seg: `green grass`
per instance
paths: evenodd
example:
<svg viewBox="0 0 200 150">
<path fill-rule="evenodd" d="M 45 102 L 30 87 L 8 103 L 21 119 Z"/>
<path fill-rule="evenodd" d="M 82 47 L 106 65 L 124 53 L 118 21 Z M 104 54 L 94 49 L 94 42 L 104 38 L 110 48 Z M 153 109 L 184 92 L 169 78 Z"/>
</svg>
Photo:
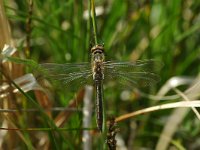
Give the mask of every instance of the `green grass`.
<svg viewBox="0 0 200 150">
<path fill-rule="evenodd" d="M 96 5 L 104 10 L 102 14 L 96 17 L 98 38 L 99 43 L 105 45 L 106 60 L 133 61 L 139 59 L 155 59 L 165 64 L 159 73 L 161 80 L 157 85 L 140 89 L 147 93 L 156 94 L 168 79 L 175 76 L 197 77 L 200 72 L 200 48 L 199 44 L 200 32 L 200 25 L 199 16 L 200 2 L 187 0 L 185 1 L 178 0 L 174 1 L 134 1 L 130 0 L 126 1 L 116 0 L 111 1 L 101 0 L 97 0 Z M 61 63 L 68 63 L 85 62 L 90 61 L 90 45 L 95 43 L 93 35 L 91 20 L 83 18 L 83 13 L 88 11 L 88 1 L 74 0 L 50 0 L 46 1 L 34 0 L 32 24 L 30 59 L 34 60 L 36 64 L 48 62 Z M 10 118 L 9 124 L 13 124 L 18 128 L 32 128 L 45 129 L 48 131 L 8 131 L 8 136 L 3 140 L 4 144 L 4 148 L 11 149 L 17 148 L 22 149 L 39 149 L 51 147 L 51 149 L 82 149 L 82 131 L 78 130 L 82 127 L 82 113 L 72 112 L 71 116 L 63 123 L 62 132 L 55 127 L 55 118 L 62 112 L 50 112 L 50 116 L 43 108 L 44 106 L 38 98 L 42 97 L 37 95 L 32 91 L 16 95 L 16 101 L 11 108 L 36 108 L 40 110 L 39 112 L 18 113 L 8 116 Z M 162 110 L 132 118 L 127 121 L 120 122 L 118 125 L 121 130 L 119 134 L 124 141 L 126 146 L 129 144 L 135 148 L 147 148 L 154 149 L 161 135 L 162 130 L 167 122 L 166 117 L 170 116 L 173 110 Z M 132 91 L 132 95 L 128 101 L 122 101 L 120 96 L 123 89 L 113 87 L 105 90 L 105 102 L 107 115 L 119 116 L 123 114 L 159 104 L 170 102 L 171 101 L 156 101 L 138 96 Z M 4 0 L 4 4 L 7 16 L 11 25 L 12 37 L 17 40 L 16 45 L 20 57 L 24 54 L 24 48 L 26 32 L 25 28 L 27 16 L 28 6 L 26 0 L 16 1 L 8 1 Z M 198 141 L 199 125 L 199 121 L 191 110 L 186 114 L 185 118 L 177 129 L 170 143 L 171 147 L 190 149 Z M 57 90 L 61 87 L 54 87 L 52 99 L 47 101 L 47 107 L 65 107 L 69 105 L 71 99 L 75 98 L 78 94 L 78 88 L 74 93 L 69 90 Z M 103 144 L 99 142 L 101 138 L 99 134 L 91 131 L 93 149 L 98 149 Z M 96 128 L 95 118 L 95 114 L 93 114 L 93 121 L 91 128 Z M 41 137 L 46 143 L 38 145 Z M 77 110 L 82 108 L 82 102 L 79 103 Z M 189 87 L 184 86 L 179 89 L 183 91 Z M 27 68 L 24 72 L 25 75 L 30 68 L 28 64 Z M 175 94 L 172 89 L 169 94 Z M 5 100 L 13 101 L 9 98 Z M 1 120 L 5 120 L 4 115 Z M 31 65 L 32 61 L 27 63 Z"/>
</svg>

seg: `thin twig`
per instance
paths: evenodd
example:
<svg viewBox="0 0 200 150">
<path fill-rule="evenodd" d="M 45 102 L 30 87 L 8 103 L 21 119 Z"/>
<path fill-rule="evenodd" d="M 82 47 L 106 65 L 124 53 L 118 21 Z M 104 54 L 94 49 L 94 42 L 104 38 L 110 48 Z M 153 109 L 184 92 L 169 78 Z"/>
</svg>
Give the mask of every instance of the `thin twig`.
<svg viewBox="0 0 200 150">
<path fill-rule="evenodd" d="M 191 101 L 186 95 L 176 88 L 174 88 L 174 91 L 178 94 L 186 101 Z M 196 108 L 195 107 L 191 107 L 193 111 L 196 115 L 199 120 L 200 120 L 200 115 Z"/>
<path fill-rule="evenodd" d="M 70 131 L 68 132 L 72 131 L 87 130 L 97 130 L 94 128 L 8 128 L 0 127 L 0 130 L 16 131 Z"/>
<path fill-rule="evenodd" d="M 194 100 L 192 101 L 184 101 L 171 103 L 160 105 L 155 106 L 151 107 L 150 107 L 136 111 L 117 117 L 115 121 L 118 122 L 128 119 L 132 117 L 138 116 L 139 115 L 144 114 L 155 111 L 165 109 L 175 108 L 182 107 L 200 107 L 200 101 L 198 100 Z"/>
<path fill-rule="evenodd" d="M 1 112 L 6 113 L 4 112 L 8 113 L 23 112 L 39 112 L 40 110 L 36 108 L 31 108 L 29 109 L 0 109 L 0 114 Z M 49 108 L 48 110 L 48 108 L 43 110 L 47 111 L 51 111 L 55 112 L 58 111 L 73 112 L 81 112 L 82 110 L 81 109 L 73 108 L 58 107 L 52 107 L 54 108 Z"/>
</svg>

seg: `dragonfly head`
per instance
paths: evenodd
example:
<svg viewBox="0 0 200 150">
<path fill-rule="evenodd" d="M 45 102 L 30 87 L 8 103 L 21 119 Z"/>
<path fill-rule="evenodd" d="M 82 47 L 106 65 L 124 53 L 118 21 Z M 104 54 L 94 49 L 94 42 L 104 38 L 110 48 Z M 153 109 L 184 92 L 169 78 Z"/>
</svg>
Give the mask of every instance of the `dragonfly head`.
<svg viewBox="0 0 200 150">
<path fill-rule="evenodd" d="M 95 54 L 96 53 L 104 53 L 104 47 L 101 45 L 95 45 L 95 46 L 91 48 L 91 53 Z"/>
<path fill-rule="evenodd" d="M 104 61 L 104 56 L 105 58 L 104 53 L 104 49 L 102 45 L 96 45 L 91 49 L 92 55 L 92 61 L 95 62 L 100 62 L 100 63 Z"/>
</svg>

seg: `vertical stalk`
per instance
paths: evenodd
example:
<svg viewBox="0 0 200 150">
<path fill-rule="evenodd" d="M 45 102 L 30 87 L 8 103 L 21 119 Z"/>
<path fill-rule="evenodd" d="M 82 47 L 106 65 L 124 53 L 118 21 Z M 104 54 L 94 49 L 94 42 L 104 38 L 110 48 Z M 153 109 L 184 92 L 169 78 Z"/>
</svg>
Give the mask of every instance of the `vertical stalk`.
<svg viewBox="0 0 200 150">
<path fill-rule="evenodd" d="M 33 6 L 33 0 L 29 0 L 28 3 L 28 14 L 26 24 L 26 44 L 25 53 L 28 58 L 30 54 L 30 45 L 31 35 L 32 29 L 31 24 L 32 26 L 32 20 Z"/>
<path fill-rule="evenodd" d="M 92 3 L 88 2 L 88 15 L 89 17 L 87 22 L 87 26 L 86 39 L 86 45 L 85 49 L 86 51 L 89 47 L 90 43 L 90 37 L 91 39 L 90 35 L 91 23 L 91 16 L 90 18 L 91 14 L 90 16 L 91 12 L 91 4 Z"/>
<path fill-rule="evenodd" d="M 92 101 L 93 91 L 93 87 L 91 86 L 85 86 L 85 92 L 83 100 L 83 128 L 89 128 L 92 121 L 92 112 L 93 110 L 91 105 Z M 85 130 L 83 132 L 83 150 L 91 150 L 92 148 L 92 138 L 90 132 L 91 131 Z"/>
<path fill-rule="evenodd" d="M 98 107 L 96 106 L 97 108 L 95 109 L 100 109 L 104 112 L 100 112 L 103 114 L 99 114 L 103 117 L 101 118 L 102 117 L 98 118 L 97 116 L 97 121 L 98 119 L 103 120 L 103 123 L 101 129 L 102 127 L 102 138 L 101 138 L 103 145 L 103 149 L 107 149 L 106 146 L 105 142 L 106 132 L 106 114 L 104 109 L 105 109 L 103 101 L 103 85 L 101 85 L 99 91 L 101 92 L 102 96 L 102 97 L 97 96 L 96 98 L 99 98 L 99 100 L 96 99 L 98 103 L 99 101 L 100 103 Z M 96 16 L 95 9 L 95 0 L 90 0 L 90 4 L 91 12 L 90 17 L 91 15 L 93 29 L 94 39 L 95 45 L 98 45 L 97 30 Z M 95 91 L 98 92 L 98 91 L 99 90 Z M 96 94 L 98 94 L 97 92 Z M 100 96 L 100 93 L 99 94 Z"/>
<path fill-rule="evenodd" d="M 90 0 L 91 12 L 92 23 L 93 27 L 93 31 L 94 37 L 95 45 L 98 45 L 97 32 L 96 16 L 95 9 L 95 0 Z"/>
</svg>

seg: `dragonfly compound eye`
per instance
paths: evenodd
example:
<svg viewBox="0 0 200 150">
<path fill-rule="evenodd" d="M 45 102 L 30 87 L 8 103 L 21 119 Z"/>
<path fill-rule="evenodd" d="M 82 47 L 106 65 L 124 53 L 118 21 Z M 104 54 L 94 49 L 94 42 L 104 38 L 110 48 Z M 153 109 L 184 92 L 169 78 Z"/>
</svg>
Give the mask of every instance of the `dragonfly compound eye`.
<svg viewBox="0 0 200 150">
<path fill-rule="evenodd" d="M 104 47 L 101 45 L 95 45 L 95 46 L 91 48 L 91 52 L 94 54 L 99 53 L 104 53 Z"/>
</svg>

